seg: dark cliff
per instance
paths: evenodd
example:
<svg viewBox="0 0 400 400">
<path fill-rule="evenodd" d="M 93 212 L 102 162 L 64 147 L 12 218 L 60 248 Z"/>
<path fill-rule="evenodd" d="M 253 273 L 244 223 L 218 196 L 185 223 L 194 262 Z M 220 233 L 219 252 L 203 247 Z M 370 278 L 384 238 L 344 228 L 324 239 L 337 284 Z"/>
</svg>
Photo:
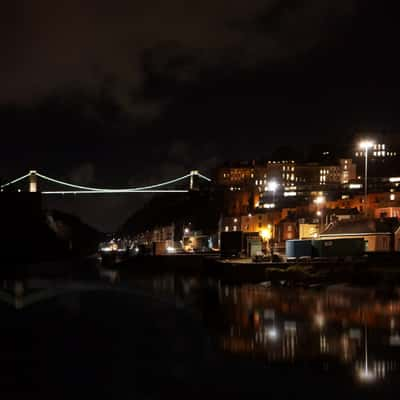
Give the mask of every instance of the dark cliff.
<svg viewBox="0 0 400 400">
<path fill-rule="evenodd" d="M 164 226 L 169 224 L 174 223 L 178 226 L 182 226 L 190 222 L 194 229 L 206 232 L 212 232 L 217 229 L 220 213 L 222 201 L 221 195 L 217 192 L 203 191 L 195 191 L 184 194 L 169 194 L 153 197 L 144 207 L 133 214 L 120 229 L 123 234 L 132 235 L 160 226 Z"/>
<path fill-rule="evenodd" d="M 0 243 L 2 264 L 23 264 L 62 259 L 87 255 L 93 253 L 96 249 L 97 243 L 101 240 L 102 235 L 82 222 L 76 217 L 56 211 L 46 212 L 42 209 L 41 197 L 40 193 L 28 193 L 4 192 L 0 195 L 0 208 L 2 212 L 0 218 Z"/>
</svg>

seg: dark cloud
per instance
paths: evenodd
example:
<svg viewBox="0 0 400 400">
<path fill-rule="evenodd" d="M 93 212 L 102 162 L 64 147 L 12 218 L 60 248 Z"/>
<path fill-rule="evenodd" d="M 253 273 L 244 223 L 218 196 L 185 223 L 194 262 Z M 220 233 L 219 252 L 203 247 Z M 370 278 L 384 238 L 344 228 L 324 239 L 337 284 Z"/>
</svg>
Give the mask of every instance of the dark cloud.
<svg viewBox="0 0 400 400">
<path fill-rule="evenodd" d="M 128 86 L 141 87 L 145 79 L 143 72 L 143 57 L 151 72 L 183 81 L 195 79 L 201 67 L 224 64 L 239 57 L 242 63 L 251 65 L 262 59 L 269 59 L 308 48 L 329 32 L 332 22 L 339 23 L 343 22 L 340 18 L 352 15 L 354 8 L 354 0 L 254 0 L 247 2 L 234 2 L 226 0 L 210 0 L 189 3 L 182 0 L 134 2 L 126 0 L 106 1 L 85 1 L 71 0 L 60 4 L 50 0 L 27 0 L 4 6 L 0 17 L 2 57 L 2 88 L 0 101 L 29 99 L 47 92 L 60 85 L 71 82 L 90 87 L 99 83 L 105 74 L 117 77 L 120 92 Z"/>
<path fill-rule="evenodd" d="M 30 1 L 26 0 L 14 5 L 4 5 L 0 18 L 2 23 L 3 51 L 7 55 L 2 62 L 4 88 L 1 95 L 2 101 L 28 99 L 35 95 L 42 94 L 60 84 L 75 81 L 86 86 L 95 85 L 99 74 L 113 74 L 134 85 L 140 85 L 143 80 L 141 58 L 144 49 L 150 49 L 165 41 L 181 43 L 183 47 L 193 49 L 219 49 L 227 47 L 233 40 L 232 35 L 224 26 L 224 20 L 256 11 L 265 1 L 254 1 L 241 5 L 225 0 L 198 2 L 190 5 L 182 0 L 134 2 L 125 0 L 107 1 L 81 1 L 75 0 L 59 3 L 49 0 Z"/>
<path fill-rule="evenodd" d="M 87 162 L 85 163 L 80 165 L 76 168 L 72 169 L 74 170 L 69 173 L 68 179 L 69 177 L 69 182 L 73 182 L 71 183 L 77 182 L 77 184 L 85 186 L 86 185 L 92 185 L 95 181 L 95 167 L 93 163 Z"/>
<path fill-rule="evenodd" d="M 243 33 L 242 44 L 243 64 L 254 65 L 259 62 L 266 61 L 274 61 L 293 57 L 309 51 L 314 47 L 338 34 L 342 30 L 351 23 L 351 18 L 356 14 L 356 0 L 339 0 L 335 1 L 323 0 L 278 0 L 269 3 L 263 11 L 247 19 L 243 18 L 229 23 L 230 27 Z"/>
</svg>

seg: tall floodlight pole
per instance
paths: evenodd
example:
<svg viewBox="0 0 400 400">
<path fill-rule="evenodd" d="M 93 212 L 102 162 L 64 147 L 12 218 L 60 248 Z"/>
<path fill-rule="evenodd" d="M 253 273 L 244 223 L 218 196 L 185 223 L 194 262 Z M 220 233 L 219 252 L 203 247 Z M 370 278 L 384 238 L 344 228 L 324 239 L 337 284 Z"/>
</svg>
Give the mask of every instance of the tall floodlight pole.
<svg viewBox="0 0 400 400">
<path fill-rule="evenodd" d="M 323 229 L 323 213 L 322 211 L 324 203 L 325 205 L 326 200 L 325 196 L 318 196 L 318 197 L 314 199 L 314 203 L 316 204 L 318 209 L 317 211 L 317 215 L 319 218 L 319 235 L 318 235 L 319 237 Z"/>
<path fill-rule="evenodd" d="M 365 214 L 367 213 L 367 209 L 368 191 L 368 150 L 372 148 L 375 144 L 371 141 L 369 140 L 365 140 L 361 142 L 360 143 L 360 148 L 363 149 L 365 157 L 365 163 L 364 184 L 364 210 Z"/>
<path fill-rule="evenodd" d="M 267 190 L 272 192 L 272 199 L 274 206 L 275 204 L 275 194 L 278 188 L 279 184 L 275 180 L 271 180 L 273 181 L 268 182 Z"/>
</svg>

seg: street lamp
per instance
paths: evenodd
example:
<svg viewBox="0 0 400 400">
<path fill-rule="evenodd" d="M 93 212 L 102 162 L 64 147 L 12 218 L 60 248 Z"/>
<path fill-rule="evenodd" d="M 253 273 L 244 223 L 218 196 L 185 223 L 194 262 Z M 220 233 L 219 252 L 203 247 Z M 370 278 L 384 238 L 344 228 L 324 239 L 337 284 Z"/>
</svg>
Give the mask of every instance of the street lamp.
<svg viewBox="0 0 400 400">
<path fill-rule="evenodd" d="M 315 198 L 314 201 L 318 208 L 317 213 L 316 213 L 320 220 L 319 229 L 319 234 L 321 233 L 323 224 L 323 214 L 321 209 L 319 208 L 325 203 L 326 199 L 324 196 L 319 196 Z"/>
<path fill-rule="evenodd" d="M 324 196 L 319 196 L 315 198 L 314 202 L 318 205 L 320 205 L 324 203 L 326 199 L 325 198 Z"/>
<path fill-rule="evenodd" d="M 260 233 L 262 239 L 267 245 L 267 249 L 265 250 L 268 250 L 270 246 L 270 241 L 272 237 L 272 226 L 268 224 L 267 229 L 262 229 Z"/>
<path fill-rule="evenodd" d="M 368 184 L 368 150 L 374 146 L 374 142 L 369 140 L 365 140 L 360 142 L 359 147 L 364 150 L 365 158 L 365 169 L 364 198 L 364 211 L 366 214 L 367 206 Z"/>
</svg>

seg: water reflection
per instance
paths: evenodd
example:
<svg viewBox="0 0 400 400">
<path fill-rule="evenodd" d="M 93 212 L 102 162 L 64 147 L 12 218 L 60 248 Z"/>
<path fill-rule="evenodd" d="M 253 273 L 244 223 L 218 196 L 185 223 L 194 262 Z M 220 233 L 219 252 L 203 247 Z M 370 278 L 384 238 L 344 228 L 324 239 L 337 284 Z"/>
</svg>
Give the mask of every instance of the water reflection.
<svg viewBox="0 0 400 400">
<path fill-rule="evenodd" d="M 400 354 L 398 348 L 400 344 L 398 324 L 400 313 L 400 301 L 396 291 L 391 299 L 386 299 L 378 295 L 376 291 L 371 289 L 353 289 L 342 286 L 331 287 L 324 291 L 277 288 L 266 288 L 259 285 L 249 285 L 238 287 L 219 285 L 218 290 L 219 305 L 218 312 L 222 322 L 219 330 L 221 347 L 227 353 L 265 359 L 268 363 L 303 361 L 324 361 L 325 368 L 329 368 L 329 362 L 339 362 L 361 382 L 372 382 L 383 379 L 389 374 L 397 372 Z"/>
<path fill-rule="evenodd" d="M 263 285 L 250 285 L 234 286 L 211 280 L 173 275 L 161 275 L 132 280 L 122 279 L 125 283 L 150 290 L 154 295 L 173 297 L 177 303 L 196 308 L 202 317 L 210 335 L 225 354 L 248 359 L 260 359 L 272 366 L 276 364 L 298 364 L 304 362 L 319 363 L 325 370 L 338 364 L 357 381 L 363 383 L 382 382 L 387 376 L 398 373 L 400 357 L 400 290 L 382 293 L 372 289 L 351 288 L 343 285 L 332 286 L 322 290 L 267 287 Z"/>
<path fill-rule="evenodd" d="M 210 338 L 224 357 L 260 361 L 271 367 L 284 365 L 294 369 L 309 366 L 329 372 L 338 368 L 346 375 L 351 375 L 355 382 L 372 385 L 398 375 L 400 356 L 400 289 L 386 293 L 371 289 L 360 289 L 343 286 L 332 286 L 322 290 L 315 290 L 295 288 L 269 287 L 262 285 L 249 285 L 233 286 L 209 279 L 197 277 L 186 277 L 170 274 L 155 276 L 127 276 L 116 271 L 100 270 L 98 281 L 84 282 L 73 281 L 59 282 L 38 280 L 4 281 L 0 293 L 0 300 L 13 305 L 19 309 L 70 291 L 81 292 L 91 290 L 142 290 L 159 298 L 172 299 L 176 305 L 189 308 L 197 314 Z"/>
</svg>

